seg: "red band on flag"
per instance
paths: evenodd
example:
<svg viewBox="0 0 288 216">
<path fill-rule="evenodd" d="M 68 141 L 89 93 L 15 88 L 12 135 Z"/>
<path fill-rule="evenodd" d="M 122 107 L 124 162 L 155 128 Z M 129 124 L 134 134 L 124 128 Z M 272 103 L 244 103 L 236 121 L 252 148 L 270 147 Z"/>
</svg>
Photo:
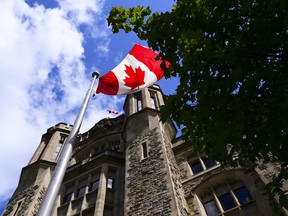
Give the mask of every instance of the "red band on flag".
<svg viewBox="0 0 288 216">
<path fill-rule="evenodd" d="M 119 87 L 119 84 L 117 79 L 114 73 L 110 71 L 104 76 L 100 77 L 99 80 L 98 87 L 96 91 L 97 94 L 101 92 L 101 93 L 109 95 L 116 95 L 118 91 Z"/>
</svg>

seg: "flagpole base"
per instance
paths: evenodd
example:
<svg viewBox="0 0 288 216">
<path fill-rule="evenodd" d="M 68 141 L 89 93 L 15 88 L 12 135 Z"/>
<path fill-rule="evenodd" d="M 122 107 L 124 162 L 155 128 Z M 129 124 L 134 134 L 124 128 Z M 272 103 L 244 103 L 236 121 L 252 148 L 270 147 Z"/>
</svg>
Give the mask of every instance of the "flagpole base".
<svg viewBox="0 0 288 216">
<path fill-rule="evenodd" d="M 95 75 L 96 76 L 96 80 L 99 76 L 99 72 L 98 71 L 94 71 L 92 74 L 93 79 Z"/>
</svg>

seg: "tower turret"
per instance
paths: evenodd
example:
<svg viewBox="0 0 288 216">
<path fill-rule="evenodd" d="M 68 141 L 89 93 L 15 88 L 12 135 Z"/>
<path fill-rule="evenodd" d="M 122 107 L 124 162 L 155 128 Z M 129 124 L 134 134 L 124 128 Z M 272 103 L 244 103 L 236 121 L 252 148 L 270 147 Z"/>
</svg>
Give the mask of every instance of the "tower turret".
<svg viewBox="0 0 288 216">
<path fill-rule="evenodd" d="M 125 207 L 126 205 L 125 215 L 188 215 L 187 206 L 184 196 L 178 170 L 172 148 L 172 139 L 175 138 L 176 130 L 174 125 L 170 119 L 165 122 L 160 122 L 160 106 L 164 104 L 164 95 L 158 85 L 154 85 L 139 92 L 129 95 L 126 99 L 124 106 L 126 118 L 123 134 L 126 144 L 125 156 L 126 166 L 125 177 L 126 175 L 125 194 Z"/>
<path fill-rule="evenodd" d="M 10 200 L 2 216 L 9 215 L 32 215 L 36 213 L 38 209 L 41 202 L 43 196 L 48 185 L 53 171 L 56 165 L 56 163 L 63 148 L 63 145 L 71 129 L 71 127 L 64 123 L 60 123 L 46 130 L 48 131 L 42 136 L 40 143 L 38 147 L 27 166 L 23 168 L 21 174 L 20 178 L 19 183 L 16 190 Z"/>
</svg>

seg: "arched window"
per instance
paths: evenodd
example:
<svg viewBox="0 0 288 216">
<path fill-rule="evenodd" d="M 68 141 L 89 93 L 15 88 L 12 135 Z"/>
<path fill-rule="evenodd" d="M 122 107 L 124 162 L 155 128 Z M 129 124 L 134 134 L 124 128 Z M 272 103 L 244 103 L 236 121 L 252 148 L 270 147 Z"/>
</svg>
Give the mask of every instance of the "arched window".
<svg viewBox="0 0 288 216">
<path fill-rule="evenodd" d="M 221 186 L 216 187 L 218 188 L 211 187 L 210 193 L 200 194 L 198 195 L 200 199 L 201 203 L 204 208 L 205 212 L 207 216 L 217 216 L 217 215 L 232 211 L 239 212 L 243 210 L 242 206 L 253 201 L 254 200 L 246 186 L 241 182 L 238 182 L 231 185 L 231 184 L 226 183 Z"/>
</svg>

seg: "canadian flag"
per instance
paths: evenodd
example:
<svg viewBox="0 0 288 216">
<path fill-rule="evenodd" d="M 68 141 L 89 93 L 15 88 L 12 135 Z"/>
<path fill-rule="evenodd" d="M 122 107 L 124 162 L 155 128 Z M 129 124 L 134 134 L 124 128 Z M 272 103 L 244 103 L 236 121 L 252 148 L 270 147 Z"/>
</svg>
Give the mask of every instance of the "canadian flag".
<svg viewBox="0 0 288 216">
<path fill-rule="evenodd" d="M 164 72 L 161 68 L 160 65 L 163 61 L 154 59 L 159 55 L 157 53 L 150 49 L 141 45 L 135 44 L 126 57 L 122 61 L 119 65 L 118 65 L 111 71 L 99 78 L 99 81 L 96 93 L 101 93 L 109 95 L 116 95 L 127 94 L 138 91 L 146 87 L 151 85 L 160 79 L 164 76 Z M 167 61 L 164 61 L 167 67 L 171 64 Z"/>
</svg>

